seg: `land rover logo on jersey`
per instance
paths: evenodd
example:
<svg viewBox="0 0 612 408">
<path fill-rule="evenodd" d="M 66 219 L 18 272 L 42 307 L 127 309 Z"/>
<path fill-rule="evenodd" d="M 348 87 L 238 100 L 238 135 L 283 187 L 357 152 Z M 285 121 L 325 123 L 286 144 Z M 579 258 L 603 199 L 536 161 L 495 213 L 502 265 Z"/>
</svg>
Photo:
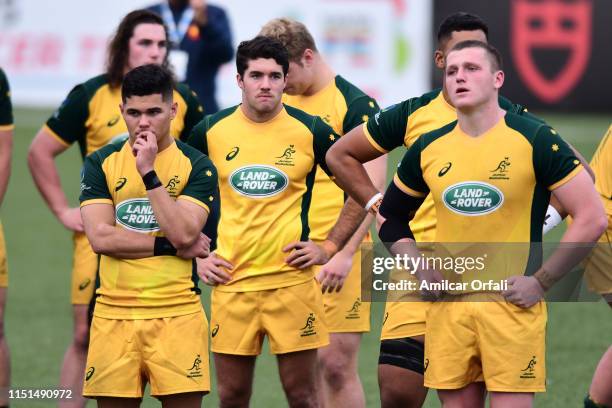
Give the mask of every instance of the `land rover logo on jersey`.
<svg viewBox="0 0 612 408">
<path fill-rule="evenodd" d="M 148 199 L 138 198 L 140 199 L 128 199 L 118 204 L 116 208 L 116 218 L 117 222 L 128 229 L 139 232 L 154 232 L 160 229 L 155 217 L 153 210 Z"/>
<path fill-rule="evenodd" d="M 273 196 L 283 191 L 288 186 L 288 176 L 281 171 L 271 166 L 259 165 L 243 166 L 235 171 L 230 175 L 230 184 L 235 191 L 242 195 L 250 197 L 268 197 Z"/>
<path fill-rule="evenodd" d="M 477 216 L 487 214 L 494 211 L 501 206 L 504 200 L 504 196 L 500 190 L 494 186 L 487 183 L 473 181 L 471 182 L 464 182 L 455 184 L 447 188 L 443 193 L 443 201 L 447 208 L 456 213 L 471 216 Z"/>
</svg>

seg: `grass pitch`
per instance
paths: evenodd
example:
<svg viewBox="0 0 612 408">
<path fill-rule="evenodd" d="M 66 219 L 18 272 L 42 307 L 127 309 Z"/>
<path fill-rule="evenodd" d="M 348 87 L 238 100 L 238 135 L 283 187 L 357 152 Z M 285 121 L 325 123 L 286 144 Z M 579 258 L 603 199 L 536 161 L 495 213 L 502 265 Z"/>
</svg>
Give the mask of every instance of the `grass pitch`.
<svg viewBox="0 0 612 408">
<path fill-rule="evenodd" d="M 6 319 L 6 333 L 11 351 L 12 367 L 12 388 L 56 388 L 63 355 L 72 337 L 72 316 L 69 288 L 71 264 L 71 236 L 49 212 L 35 188 L 28 171 L 26 161 L 28 146 L 34 135 L 50 114 L 50 110 L 35 110 L 17 109 L 14 153 L 11 182 L 2 209 L 2 215 L 9 256 L 10 281 Z M 549 317 L 547 349 L 548 393 L 537 396 L 535 405 L 543 407 L 581 406 L 597 362 L 612 341 L 612 325 L 611 312 L 605 303 L 557 303 L 549 305 Z M 611 118 L 602 116 L 541 115 L 589 160 L 609 124 Z M 372 331 L 363 336 L 359 367 L 368 407 L 378 407 L 377 363 L 381 317 L 384 305 L 377 302 L 372 308 Z M 278 378 L 275 358 L 265 349 L 257 364 L 252 402 L 253 407 L 282 407 L 287 405 Z M 63 184 L 71 203 L 77 204 L 81 161 L 77 149 L 73 146 L 57 160 Z M 17 407 L 40 407 L 57 406 L 55 401 L 13 400 L 10 404 Z M 204 399 L 204 406 L 218 406 L 213 374 L 213 392 Z M 434 392 L 430 392 L 426 407 L 440 406 Z M 156 400 L 146 396 L 143 407 L 160 406 Z M 393 163 L 402 155 L 398 150 L 393 154 L 389 169 L 395 169 Z M 205 289 L 203 296 L 205 309 L 209 310 L 209 292 Z M 560 236 L 561 231 L 555 231 L 555 238 Z"/>
</svg>

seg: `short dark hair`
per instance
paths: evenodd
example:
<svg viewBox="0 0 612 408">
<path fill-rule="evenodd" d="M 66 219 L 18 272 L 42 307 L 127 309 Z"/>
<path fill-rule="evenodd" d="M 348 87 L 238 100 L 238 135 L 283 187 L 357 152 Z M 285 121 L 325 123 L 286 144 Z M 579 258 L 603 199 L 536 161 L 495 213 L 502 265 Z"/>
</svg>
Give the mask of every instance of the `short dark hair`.
<svg viewBox="0 0 612 408">
<path fill-rule="evenodd" d="M 468 48 L 479 48 L 484 49 L 488 56 L 491 62 L 492 67 L 494 71 L 498 71 L 503 69 L 503 64 L 501 55 L 499 51 L 493 46 L 487 43 L 475 40 L 468 40 L 457 43 L 448 53 L 449 54 L 454 51 L 457 51 Z"/>
<path fill-rule="evenodd" d="M 148 64 L 133 69 L 126 74 L 123 80 L 121 91 L 122 100 L 124 104 L 127 99 L 133 96 L 144 96 L 156 94 L 161 94 L 163 101 L 172 100 L 174 85 L 174 81 L 172 73 L 166 68 L 155 64 Z"/>
<path fill-rule="evenodd" d="M 263 36 L 258 36 L 250 40 L 241 42 L 237 48 L 236 63 L 238 74 L 242 77 L 247 69 L 250 60 L 254 60 L 259 58 L 268 59 L 273 59 L 282 67 L 285 77 L 289 68 L 289 58 L 287 49 L 283 45 L 282 43 L 275 39 Z"/>
<path fill-rule="evenodd" d="M 128 62 L 129 54 L 129 39 L 133 36 L 135 27 L 141 24 L 156 24 L 163 27 L 166 35 L 166 39 L 168 39 L 168 30 L 160 16 L 153 12 L 146 10 L 135 10 L 126 15 L 120 23 L 115 34 L 111 40 L 108 49 L 107 72 L 109 83 L 112 87 L 118 87 L 122 81 L 125 68 Z M 169 67 L 168 56 L 167 53 L 162 65 L 165 67 Z"/>
<path fill-rule="evenodd" d="M 473 31 L 480 30 L 484 32 L 485 36 L 488 41 L 488 25 L 477 15 L 464 12 L 457 12 L 446 17 L 442 22 L 439 27 L 437 35 L 438 46 L 449 39 L 450 39 L 454 31 Z"/>
</svg>

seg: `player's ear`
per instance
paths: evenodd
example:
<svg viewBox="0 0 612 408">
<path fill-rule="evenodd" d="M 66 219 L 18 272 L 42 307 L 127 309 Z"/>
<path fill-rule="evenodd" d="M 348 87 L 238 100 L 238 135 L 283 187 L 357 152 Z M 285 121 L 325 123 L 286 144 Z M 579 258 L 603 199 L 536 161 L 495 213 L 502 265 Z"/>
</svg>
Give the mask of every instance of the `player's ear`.
<svg viewBox="0 0 612 408">
<path fill-rule="evenodd" d="M 307 66 L 309 66 L 313 63 L 314 57 L 314 51 L 311 49 L 307 48 L 304 52 L 301 59 L 303 64 Z"/>
<path fill-rule="evenodd" d="M 173 120 L 175 118 L 178 111 L 178 106 L 177 102 L 173 102 L 171 106 L 171 119 Z"/>
<path fill-rule="evenodd" d="M 504 72 L 500 70 L 494 73 L 494 85 L 495 89 L 500 89 L 503 85 L 505 77 Z"/>
<path fill-rule="evenodd" d="M 237 83 L 240 89 L 244 90 L 244 84 L 241 76 L 238 72 L 236 76 Z"/>
<path fill-rule="evenodd" d="M 434 52 L 434 60 L 436 67 L 440 69 L 444 69 L 445 61 L 444 54 L 441 49 L 440 51 L 439 49 Z"/>
</svg>

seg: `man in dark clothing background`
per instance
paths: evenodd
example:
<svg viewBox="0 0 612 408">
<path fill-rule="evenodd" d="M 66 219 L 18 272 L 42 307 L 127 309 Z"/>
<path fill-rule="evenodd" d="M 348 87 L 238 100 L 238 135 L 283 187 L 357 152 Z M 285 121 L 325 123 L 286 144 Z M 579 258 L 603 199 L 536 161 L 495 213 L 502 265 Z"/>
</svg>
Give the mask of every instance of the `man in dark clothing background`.
<svg viewBox="0 0 612 408">
<path fill-rule="evenodd" d="M 161 15 L 169 31 L 169 38 L 174 43 L 171 49 L 170 60 L 180 81 L 185 81 L 197 94 L 206 114 L 214 113 L 219 110 L 215 97 L 216 86 L 215 81 L 218 70 L 221 65 L 232 60 L 233 56 L 232 36 L 227 15 L 222 8 L 208 4 L 206 0 L 167 0 L 149 7 L 149 9 Z"/>
</svg>

